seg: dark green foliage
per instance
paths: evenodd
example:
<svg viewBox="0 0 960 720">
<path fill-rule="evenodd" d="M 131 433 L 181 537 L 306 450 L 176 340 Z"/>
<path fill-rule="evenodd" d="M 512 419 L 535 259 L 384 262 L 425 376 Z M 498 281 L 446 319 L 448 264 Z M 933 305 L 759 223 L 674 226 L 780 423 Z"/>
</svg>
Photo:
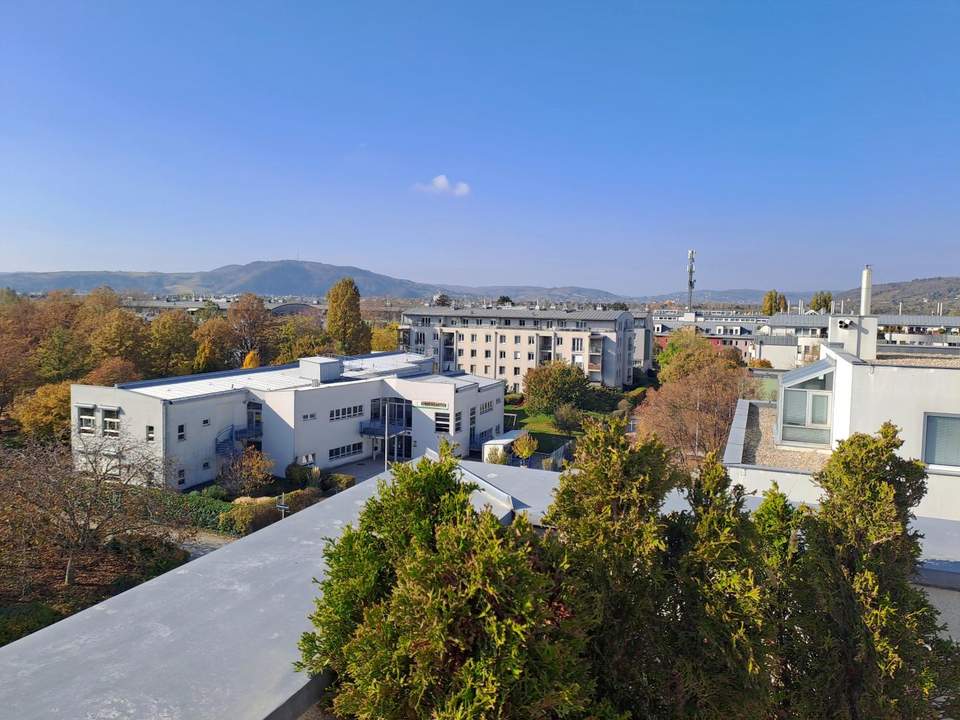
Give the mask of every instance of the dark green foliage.
<svg viewBox="0 0 960 720">
<path fill-rule="evenodd" d="M 5 645 L 62 619 L 64 614 L 43 603 L 35 602 L 27 604 L 20 604 L 7 607 L 0 607 L 0 646 Z"/>
<path fill-rule="evenodd" d="M 901 459 L 895 452 L 902 444 L 895 427 L 887 422 L 876 436 L 856 434 L 841 442 L 816 480 L 824 492 L 819 512 L 802 525 L 807 548 L 802 559 L 803 592 L 809 594 L 804 620 L 812 661 L 807 666 L 802 691 L 794 694 L 793 707 L 798 716 L 812 718 L 834 713 L 843 718 L 932 718 L 957 715 L 960 690 L 960 658 L 956 645 L 940 637 L 937 615 L 922 590 L 911 584 L 920 553 L 919 535 L 908 527 L 912 511 L 926 491 L 925 471 L 921 462 Z"/>
<path fill-rule="evenodd" d="M 590 387 L 588 379 L 578 367 L 558 360 L 527 371 L 525 378 L 525 396 L 524 406 L 529 414 L 552 413 L 562 404 L 569 403 L 581 408 Z"/>
<path fill-rule="evenodd" d="M 201 493 L 193 492 L 176 497 L 185 504 L 190 518 L 190 526 L 216 531 L 221 530 L 220 519 L 221 514 L 231 511 L 232 504 L 208 494 L 208 488 Z"/>
<path fill-rule="evenodd" d="M 573 433 L 580 429 L 582 421 L 582 413 L 573 405 L 569 403 L 565 403 L 557 408 L 554 414 L 554 424 L 559 431 L 566 433 Z"/>
<path fill-rule="evenodd" d="M 663 624 L 667 530 L 660 511 L 667 493 L 681 484 L 683 477 L 671 464 L 667 450 L 655 441 L 632 447 L 624 434 L 624 420 L 587 421 L 577 447 L 575 464 L 579 472 L 563 474 L 545 524 L 554 527 L 570 561 L 570 575 L 597 609 L 600 619 L 588 645 L 588 660 L 597 683 L 599 696 L 610 701 L 620 711 L 630 711 L 640 718 L 660 713 L 669 700 L 663 696 L 669 680 L 662 658 L 669 655 Z"/>
<path fill-rule="evenodd" d="M 602 385 L 592 384 L 587 387 L 578 406 L 580 408 L 587 411 L 606 413 L 611 412 L 617 408 L 619 402 L 623 399 L 624 395 L 621 391 Z"/>
<path fill-rule="evenodd" d="M 564 554 L 552 539 L 541 540 L 523 518 L 504 528 L 490 513 L 476 513 L 468 503 L 469 488 L 457 483 L 454 460 L 445 451 L 438 462 L 423 460 L 415 467 L 396 464 L 392 485 L 381 484 L 379 496 L 368 501 L 356 527 L 348 527 L 338 541 L 329 543 L 325 552 L 328 568 L 312 619 L 316 630 L 302 635 L 300 669 L 316 674 L 331 668 L 337 675 L 333 705 L 338 716 L 374 718 L 537 718 L 584 717 L 595 710 L 589 668 L 582 660 L 588 631 L 596 615 L 564 577 Z"/>
</svg>

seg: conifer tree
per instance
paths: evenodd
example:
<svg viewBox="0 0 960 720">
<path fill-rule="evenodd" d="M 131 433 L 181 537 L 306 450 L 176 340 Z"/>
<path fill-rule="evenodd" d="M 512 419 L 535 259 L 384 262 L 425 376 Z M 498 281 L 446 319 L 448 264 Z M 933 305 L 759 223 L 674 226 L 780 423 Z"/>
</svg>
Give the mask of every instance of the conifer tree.
<svg viewBox="0 0 960 720">
<path fill-rule="evenodd" d="M 811 656 L 803 683 L 793 695 L 792 705 L 796 718 L 841 717 L 850 719 L 957 717 L 960 686 L 960 657 L 957 645 L 939 634 L 938 616 L 922 589 L 912 584 L 920 554 L 920 536 L 909 527 L 912 511 L 926 492 L 925 469 L 919 461 L 901 459 L 896 453 L 902 444 L 895 426 L 886 422 L 877 435 L 855 434 L 841 442 L 815 480 L 824 492 L 818 513 L 803 525 L 806 544 L 802 572 L 810 594 L 810 607 L 804 617 Z"/>
<path fill-rule="evenodd" d="M 349 355 L 362 354 L 370 352 L 371 342 L 371 329 L 362 319 L 360 311 L 360 295 L 353 278 L 344 277 L 329 289 L 327 296 L 326 328 L 340 354 Z"/>
</svg>

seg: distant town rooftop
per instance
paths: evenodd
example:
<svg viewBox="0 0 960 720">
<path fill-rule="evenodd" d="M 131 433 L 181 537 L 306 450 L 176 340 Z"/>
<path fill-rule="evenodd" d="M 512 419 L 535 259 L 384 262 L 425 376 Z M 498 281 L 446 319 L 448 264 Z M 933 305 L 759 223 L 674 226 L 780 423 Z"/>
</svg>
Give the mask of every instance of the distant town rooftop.
<svg viewBox="0 0 960 720">
<path fill-rule="evenodd" d="M 597 321 L 615 321 L 623 315 L 631 316 L 631 312 L 624 310 L 607 310 L 587 309 L 567 310 L 562 308 L 546 309 L 528 308 L 524 307 L 460 308 L 432 306 L 412 307 L 403 310 L 403 314 L 411 316 L 446 317 L 549 319 Z"/>
</svg>

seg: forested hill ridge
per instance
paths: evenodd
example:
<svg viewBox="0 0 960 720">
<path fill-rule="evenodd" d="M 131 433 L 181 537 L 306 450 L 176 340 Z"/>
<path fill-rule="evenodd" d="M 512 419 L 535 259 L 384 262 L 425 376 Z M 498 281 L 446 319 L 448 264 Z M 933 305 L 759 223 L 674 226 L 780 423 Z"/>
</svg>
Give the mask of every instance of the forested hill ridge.
<svg viewBox="0 0 960 720">
<path fill-rule="evenodd" d="M 247 292 L 268 295 L 324 296 L 331 286 L 343 277 L 353 277 L 362 296 L 416 299 L 428 298 L 441 292 L 457 298 L 495 298 L 505 294 L 515 300 L 542 300 L 553 302 L 631 301 L 640 303 L 673 301 L 682 304 L 686 301 L 686 291 L 648 295 L 639 286 L 636 294 L 620 295 L 602 289 L 574 286 L 550 287 L 530 285 L 504 285 L 470 286 L 422 283 L 377 273 L 357 267 L 296 260 L 281 260 L 229 265 L 207 271 L 182 272 L 74 271 L 52 272 L 0 272 L 0 287 L 10 287 L 20 292 L 37 293 L 57 289 L 72 289 L 78 292 L 87 292 L 97 287 L 108 286 L 120 292 L 137 292 L 155 295 L 195 294 L 236 294 Z M 873 311 L 878 312 L 897 312 L 902 301 L 904 313 L 934 314 L 942 301 L 945 313 L 960 313 L 960 277 L 937 277 L 875 284 L 873 290 Z M 769 288 L 749 289 L 697 290 L 694 296 L 696 304 L 758 305 Z M 837 304 L 842 298 L 848 307 L 855 307 L 859 300 L 859 288 L 832 291 Z M 782 290 L 792 306 L 801 299 L 808 304 L 815 290 Z"/>
<path fill-rule="evenodd" d="M 323 296 L 342 277 L 352 277 L 364 297 L 427 298 L 442 292 L 458 297 L 497 297 L 505 294 L 517 299 L 545 299 L 559 301 L 623 300 L 618 296 L 604 290 L 578 287 L 501 286 L 475 287 L 421 283 L 389 276 L 352 266 L 340 266 L 317 262 L 292 260 L 258 261 L 242 265 L 228 265 L 208 271 L 163 273 L 159 272 L 92 271 L 38 272 L 0 272 L 0 287 L 10 287 L 20 292 L 36 293 L 59 289 L 72 289 L 78 292 L 86 292 L 101 286 L 108 286 L 119 292 L 139 292 L 151 294 L 231 294 L 249 292 L 265 295 Z"/>
</svg>

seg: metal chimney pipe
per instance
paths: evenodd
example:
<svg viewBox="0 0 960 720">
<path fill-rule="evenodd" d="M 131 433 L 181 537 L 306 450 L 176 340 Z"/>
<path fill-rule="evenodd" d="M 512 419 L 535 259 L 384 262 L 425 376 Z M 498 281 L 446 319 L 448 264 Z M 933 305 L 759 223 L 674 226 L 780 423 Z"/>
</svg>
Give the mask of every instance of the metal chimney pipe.
<svg viewBox="0 0 960 720">
<path fill-rule="evenodd" d="M 861 282 L 860 315 L 870 315 L 871 311 L 872 291 L 872 270 L 870 265 L 866 265 L 862 271 Z"/>
</svg>

